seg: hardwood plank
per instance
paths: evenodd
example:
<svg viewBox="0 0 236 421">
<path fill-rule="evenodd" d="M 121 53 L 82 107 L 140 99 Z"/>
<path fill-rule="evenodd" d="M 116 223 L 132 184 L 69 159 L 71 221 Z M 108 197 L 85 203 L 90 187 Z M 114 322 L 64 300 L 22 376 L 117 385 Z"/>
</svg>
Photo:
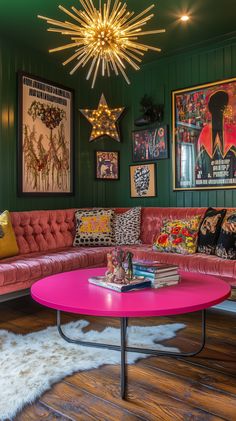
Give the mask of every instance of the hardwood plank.
<svg viewBox="0 0 236 421">
<path fill-rule="evenodd" d="M 207 313 L 207 340 L 205 350 L 196 357 L 172 359 L 167 357 L 143 359 L 128 368 L 128 400 L 124 401 L 120 400 L 119 391 L 120 371 L 119 366 L 105 366 L 95 370 L 77 373 L 61 381 L 35 403 L 28 406 L 16 417 L 16 421 L 72 420 L 87 421 L 93 420 L 106 421 L 131 421 L 135 420 L 156 421 L 217 421 L 221 420 L 230 421 L 236 421 L 236 354 L 235 350 L 236 332 L 236 315 L 222 311 L 210 309 Z M 56 312 L 38 305 L 32 301 L 30 297 L 24 297 L 20 299 L 0 304 L 0 329 L 4 328 L 17 333 L 27 333 L 43 329 L 48 326 L 55 325 L 56 318 Z M 198 344 L 201 327 L 199 313 L 193 313 L 174 317 L 158 318 L 130 319 L 129 325 L 150 326 L 171 323 L 186 323 L 186 328 L 178 332 L 176 338 L 161 343 L 167 346 L 175 346 L 188 350 Z M 119 328 L 119 320 L 114 319 L 79 316 L 65 313 L 62 317 L 62 322 L 66 323 L 78 319 L 86 319 L 90 323 L 86 330 L 94 329 L 100 331 L 109 326 Z"/>
<path fill-rule="evenodd" d="M 71 417 L 83 421 L 86 419 L 99 421 L 103 420 L 116 421 L 126 416 L 131 421 L 137 420 L 141 421 L 145 421 L 145 418 L 141 417 L 137 417 L 125 409 L 121 408 L 118 406 L 107 400 L 102 399 L 95 394 L 90 393 L 83 388 L 76 388 L 72 385 L 62 382 L 53 387 L 51 391 L 47 392 L 39 401 L 57 410 L 61 413 L 65 413 Z"/>
<path fill-rule="evenodd" d="M 166 420 L 187 420 L 190 413 L 194 420 L 214 420 L 222 419 L 199 409 L 193 406 L 190 408 L 188 404 L 182 400 L 177 399 L 162 391 L 157 388 L 155 382 L 149 382 L 149 377 L 145 379 L 140 378 L 138 370 L 136 370 L 137 366 L 132 367 L 134 375 L 130 376 L 130 366 L 129 373 L 128 393 L 125 401 L 120 400 L 120 368 L 117 366 L 105 366 L 98 370 L 94 370 L 87 372 L 78 373 L 78 375 L 69 377 L 64 380 L 68 383 L 72 384 L 79 388 L 86 388 L 89 392 L 94 393 L 105 399 L 108 399 L 116 404 L 126 408 L 137 415 L 144 416 L 147 421 Z"/>
<path fill-rule="evenodd" d="M 145 369 L 145 367 L 149 367 L 151 369 L 177 376 L 177 377 L 191 379 L 191 381 L 196 382 L 200 385 L 205 386 L 211 388 L 220 392 L 225 392 L 232 395 L 236 400 L 236 377 L 229 377 L 229 376 L 215 371 L 211 369 L 191 364 L 188 359 L 182 360 L 175 358 L 166 358 L 164 359 L 156 357 L 146 359 L 142 359 L 138 364 Z"/>
<path fill-rule="evenodd" d="M 17 421 L 70 421 L 74 421 L 74 418 L 68 417 L 68 416 L 64 414 L 60 414 L 60 413 L 39 402 L 35 403 L 35 404 L 27 406 L 21 413 L 22 414 L 17 415 L 14 420 Z"/>
</svg>

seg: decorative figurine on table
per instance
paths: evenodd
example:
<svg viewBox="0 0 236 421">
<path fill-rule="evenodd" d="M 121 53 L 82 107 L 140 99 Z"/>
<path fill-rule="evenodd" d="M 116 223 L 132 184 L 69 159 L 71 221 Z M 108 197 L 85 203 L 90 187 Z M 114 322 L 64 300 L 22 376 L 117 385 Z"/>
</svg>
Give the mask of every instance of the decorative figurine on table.
<svg viewBox="0 0 236 421">
<path fill-rule="evenodd" d="M 132 262 L 133 254 L 132 252 L 128 251 L 126 255 L 127 265 L 127 275 L 128 279 L 132 280 L 133 278 L 133 266 Z"/>
<path fill-rule="evenodd" d="M 109 282 L 120 284 L 127 284 L 133 279 L 133 275 L 132 260 L 133 254 L 130 252 L 125 253 L 121 248 L 117 248 L 111 252 L 107 254 L 107 270 L 105 274 L 106 280 Z M 127 261 L 128 266 L 127 271 L 124 268 L 124 263 Z"/>
</svg>

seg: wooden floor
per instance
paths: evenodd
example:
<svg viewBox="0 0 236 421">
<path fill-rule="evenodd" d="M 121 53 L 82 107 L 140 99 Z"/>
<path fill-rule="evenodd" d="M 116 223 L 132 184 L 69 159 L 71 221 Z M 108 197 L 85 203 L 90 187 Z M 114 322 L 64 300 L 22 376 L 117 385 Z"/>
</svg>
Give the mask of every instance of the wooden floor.
<svg viewBox="0 0 236 421">
<path fill-rule="evenodd" d="M 186 359 L 157 358 L 153 357 L 141 360 L 128 368 L 128 397 L 126 401 L 122 401 L 119 396 L 119 366 L 104 366 L 98 369 L 82 372 L 66 378 L 46 393 L 35 403 L 29 406 L 20 414 L 16 417 L 16 421 L 64 420 L 131 421 L 138 420 L 191 421 L 236 420 L 236 314 L 210 310 L 207 315 L 207 344 L 205 349 L 199 356 Z M 26 333 L 43 329 L 49 325 L 55 324 L 55 312 L 41 307 L 31 301 L 30 296 L 9 302 L 0 304 L 0 329 L 7 329 L 16 333 Z M 171 322 L 184 322 L 189 326 L 178 334 L 178 338 L 163 342 L 165 345 L 176 346 L 185 351 L 193 349 L 197 344 L 197 339 L 200 332 L 200 314 L 193 314 L 169 318 L 145 320 L 146 324 L 157 324 Z M 117 321 L 90 317 L 91 328 L 103 329 L 107 324 L 117 325 Z M 136 319 L 132 319 L 131 324 L 144 324 L 144 320 Z M 63 321 L 70 321 L 75 318 L 66 314 Z"/>
</svg>

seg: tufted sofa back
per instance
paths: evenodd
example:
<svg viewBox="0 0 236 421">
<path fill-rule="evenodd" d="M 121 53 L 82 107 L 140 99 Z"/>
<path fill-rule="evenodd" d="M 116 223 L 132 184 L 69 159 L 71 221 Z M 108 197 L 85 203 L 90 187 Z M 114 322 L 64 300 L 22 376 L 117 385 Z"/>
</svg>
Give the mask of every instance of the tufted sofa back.
<svg viewBox="0 0 236 421">
<path fill-rule="evenodd" d="M 49 210 L 21 212 L 11 212 L 11 218 L 20 252 L 20 254 L 24 254 L 34 252 L 51 250 L 59 248 L 68 247 L 72 246 L 75 232 L 75 209 L 67 209 L 65 210 Z M 173 208 L 147 207 L 142 209 L 141 226 L 141 241 L 145 244 L 152 244 L 154 240 L 159 234 L 164 219 L 187 219 L 195 215 L 203 215 L 207 208 Z M 128 210 L 128 208 L 115 208 L 116 213 L 122 213 Z"/>
<path fill-rule="evenodd" d="M 67 209 L 65 210 L 49 210 L 35 211 L 11 212 L 11 219 L 19 248 L 20 254 L 24 254 L 33 252 L 44 251 L 60 248 L 72 246 L 75 228 L 74 217 L 75 209 Z"/>
<path fill-rule="evenodd" d="M 141 231 L 141 239 L 142 243 L 147 244 L 153 244 L 154 239 L 159 235 L 164 219 L 188 219 L 193 216 L 198 215 L 203 216 L 207 208 L 162 208 L 152 207 L 154 208 L 148 207 L 150 208 L 142 208 Z"/>
</svg>

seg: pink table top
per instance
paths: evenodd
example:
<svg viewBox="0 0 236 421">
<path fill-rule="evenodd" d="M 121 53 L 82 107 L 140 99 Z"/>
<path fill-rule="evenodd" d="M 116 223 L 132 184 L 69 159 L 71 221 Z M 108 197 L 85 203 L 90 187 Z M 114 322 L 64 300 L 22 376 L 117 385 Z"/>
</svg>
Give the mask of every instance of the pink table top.
<svg viewBox="0 0 236 421">
<path fill-rule="evenodd" d="M 117 292 L 91 284 L 87 280 L 89 277 L 102 275 L 106 272 L 104 268 L 96 268 L 94 269 L 82 269 L 74 271 L 62 273 L 48 277 L 36 282 L 31 289 L 31 294 L 34 300 L 47 307 L 67 312 L 90 315 L 116 317 L 137 317 L 164 316 L 192 312 L 208 308 L 219 303 L 227 298 L 230 294 L 231 287 L 222 280 L 216 277 L 194 273 L 183 273 L 181 279 L 181 283 L 177 285 L 159 289 L 154 289 L 148 288 L 144 290 L 136 290 L 123 293 Z"/>
</svg>

